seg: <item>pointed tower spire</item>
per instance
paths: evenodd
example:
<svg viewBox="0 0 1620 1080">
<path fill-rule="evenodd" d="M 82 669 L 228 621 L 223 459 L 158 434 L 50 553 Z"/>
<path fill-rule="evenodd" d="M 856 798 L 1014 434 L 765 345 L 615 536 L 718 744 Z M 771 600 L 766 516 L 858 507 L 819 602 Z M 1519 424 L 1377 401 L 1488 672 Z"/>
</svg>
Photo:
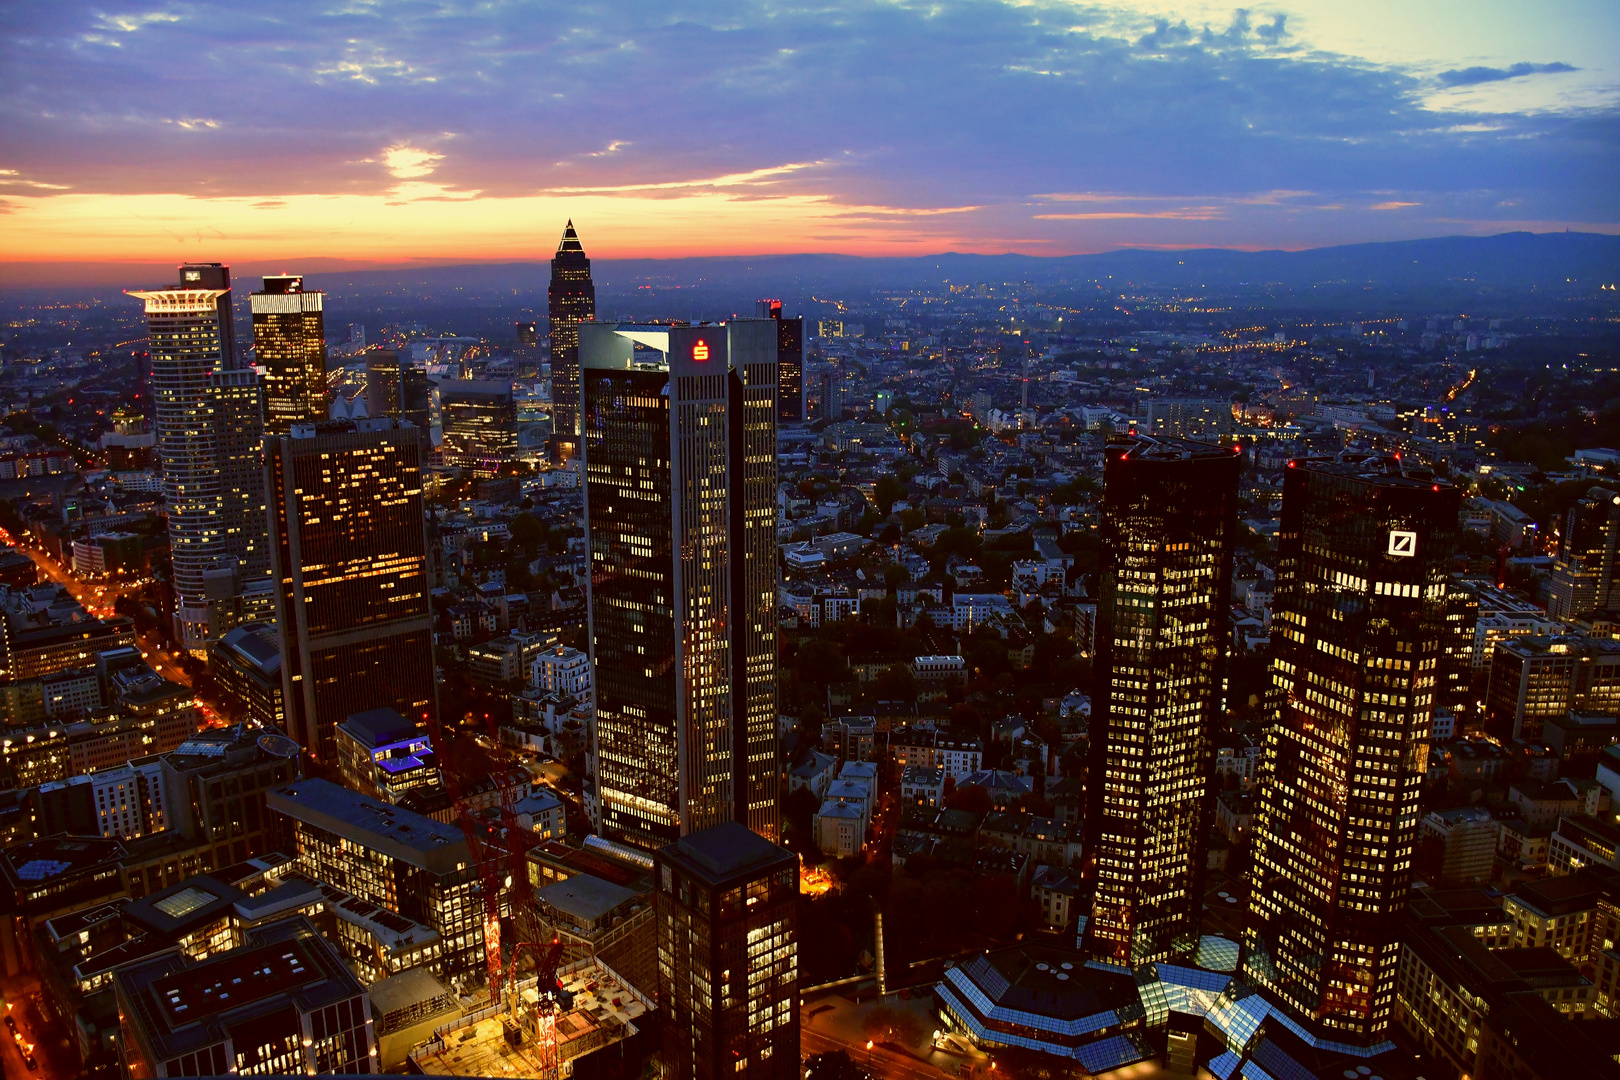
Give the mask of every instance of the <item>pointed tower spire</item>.
<svg viewBox="0 0 1620 1080">
<path fill-rule="evenodd" d="M 590 273 L 590 264 L 571 219 L 567 223 L 552 264 L 548 294 L 550 324 L 554 438 L 554 457 L 560 462 L 572 457 L 577 443 L 580 397 L 577 324 L 595 316 L 595 292 Z"/>
<path fill-rule="evenodd" d="M 571 220 L 569 218 L 557 250 L 559 254 L 566 252 L 577 252 L 583 254 L 583 249 Z"/>
</svg>

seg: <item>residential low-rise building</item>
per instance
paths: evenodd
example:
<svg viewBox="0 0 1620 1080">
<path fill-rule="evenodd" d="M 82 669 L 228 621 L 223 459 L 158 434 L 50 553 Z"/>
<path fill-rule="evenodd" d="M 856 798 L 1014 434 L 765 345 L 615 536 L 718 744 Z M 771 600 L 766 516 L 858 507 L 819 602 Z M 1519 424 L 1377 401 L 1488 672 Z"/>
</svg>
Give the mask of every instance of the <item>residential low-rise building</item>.
<svg viewBox="0 0 1620 1080">
<path fill-rule="evenodd" d="M 589 654 L 567 646 L 559 645 L 538 654 L 530 670 L 530 683 L 544 692 L 563 695 L 577 699 L 584 699 L 590 696 L 592 685 L 591 667 Z"/>
<path fill-rule="evenodd" d="M 1032 865 L 1045 865 L 1065 868 L 1078 864 L 1081 848 L 1081 837 L 1074 827 L 1048 818 L 1026 813 L 1005 812 L 988 814 L 979 828 L 977 840 L 981 847 L 999 848 L 1027 855 Z"/>
<path fill-rule="evenodd" d="M 1217 798 L 1215 806 L 1215 828 L 1230 844 L 1235 844 L 1246 838 L 1252 825 L 1256 801 L 1255 795 L 1234 790 L 1221 792 Z"/>
<path fill-rule="evenodd" d="M 790 794 L 802 788 L 807 788 L 819 799 L 824 798 L 827 787 L 835 775 L 837 760 L 832 756 L 811 749 L 804 761 L 788 770 L 788 790 Z"/>
<path fill-rule="evenodd" d="M 902 806 L 908 807 L 913 806 L 935 809 L 943 807 L 946 775 L 943 769 L 925 766 L 909 766 L 901 773 L 900 796 Z"/>
<path fill-rule="evenodd" d="M 852 858 L 864 850 L 867 818 L 860 802 L 844 802 L 830 798 L 825 800 L 812 821 L 812 829 L 819 851 L 833 858 Z"/>
<path fill-rule="evenodd" d="M 1058 930 L 1066 929 L 1073 924 L 1079 913 L 1077 899 L 1080 886 L 1078 874 L 1064 867 L 1039 866 L 1031 879 L 1032 897 L 1040 910 L 1043 921 L 1047 927 Z"/>
</svg>

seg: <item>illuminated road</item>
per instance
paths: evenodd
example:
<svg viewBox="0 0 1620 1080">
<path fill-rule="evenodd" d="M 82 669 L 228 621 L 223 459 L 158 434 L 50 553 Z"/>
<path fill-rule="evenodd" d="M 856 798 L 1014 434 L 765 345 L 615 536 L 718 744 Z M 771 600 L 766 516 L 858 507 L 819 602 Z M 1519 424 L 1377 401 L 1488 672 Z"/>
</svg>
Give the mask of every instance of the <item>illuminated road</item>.
<svg viewBox="0 0 1620 1080">
<path fill-rule="evenodd" d="M 44 576 L 53 583 L 62 586 L 91 614 L 104 618 L 116 615 L 113 605 L 121 592 L 120 585 L 111 582 L 93 583 L 76 578 L 58 562 L 26 541 L 20 542 L 5 530 L 0 528 L 0 539 L 31 558 Z M 155 670 L 175 683 L 190 686 L 192 681 L 162 640 L 149 633 L 138 637 L 138 645 Z M 212 709 L 204 711 L 210 722 L 214 720 Z"/>
<path fill-rule="evenodd" d="M 941 1076 L 957 1075 L 911 1057 L 876 1046 L 869 1052 L 863 1042 L 848 1042 L 821 1031 L 816 1031 L 806 1024 L 801 1026 L 801 1055 L 805 1056 L 837 1050 L 845 1050 L 852 1060 L 866 1067 L 874 1077 L 914 1080 L 939 1080 Z M 937 1052 L 941 1062 L 948 1062 L 954 1067 L 960 1059 Z"/>
<path fill-rule="evenodd" d="M 27 1078 L 31 1080 L 67 1080 L 77 1073 L 77 1055 L 58 1031 L 38 1031 L 28 1008 L 29 998 L 40 991 L 38 979 L 30 975 L 20 975 L 5 980 L 2 993 L 4 998 L 3 1015 L 11 1017 L 11 1024 L 0 1030 L 0 1066 L 8 1078 Z M 36 1069 L 28 1070 L 25 1059 L 31 1052 L 36 1062 Z"/>
</svg>

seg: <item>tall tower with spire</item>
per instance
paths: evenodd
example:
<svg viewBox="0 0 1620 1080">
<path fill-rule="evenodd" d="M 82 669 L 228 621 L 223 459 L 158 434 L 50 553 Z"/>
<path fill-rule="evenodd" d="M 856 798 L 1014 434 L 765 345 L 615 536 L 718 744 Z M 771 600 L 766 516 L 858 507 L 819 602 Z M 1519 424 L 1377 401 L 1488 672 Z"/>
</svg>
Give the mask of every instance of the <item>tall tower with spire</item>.
<svg viewBox="0 0 1620 1080">
<path fill-rule="evenodd" d="M 551 371 L 555 444 L 558 457 L 572 457 L 578 445 L 580 405 L 580 382 L 578 324 L 595 318 L 595 290 L 591 278 L 590 265 L 571 220 L 569 219 L 553 260 L 548 294 L 551 341 Z"/>
</svg>

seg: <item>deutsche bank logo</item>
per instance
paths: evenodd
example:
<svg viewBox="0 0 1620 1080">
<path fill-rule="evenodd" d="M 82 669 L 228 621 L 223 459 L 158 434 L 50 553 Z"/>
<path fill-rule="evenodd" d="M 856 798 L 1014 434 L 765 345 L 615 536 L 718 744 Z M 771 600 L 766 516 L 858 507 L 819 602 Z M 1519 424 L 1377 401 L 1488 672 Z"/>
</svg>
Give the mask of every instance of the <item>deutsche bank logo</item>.
<svg viewBox="0 0 1620 1080">
<path fill-rule="evenodd" d="M 1416 553 L 1416 547 L 1417 533 L 1410 531 L 1403 531 L 1393 530 L 1389 533 L 1387 554 L 1391 556 L 1404 557 L 1414 557 Z"/>
</svg>

